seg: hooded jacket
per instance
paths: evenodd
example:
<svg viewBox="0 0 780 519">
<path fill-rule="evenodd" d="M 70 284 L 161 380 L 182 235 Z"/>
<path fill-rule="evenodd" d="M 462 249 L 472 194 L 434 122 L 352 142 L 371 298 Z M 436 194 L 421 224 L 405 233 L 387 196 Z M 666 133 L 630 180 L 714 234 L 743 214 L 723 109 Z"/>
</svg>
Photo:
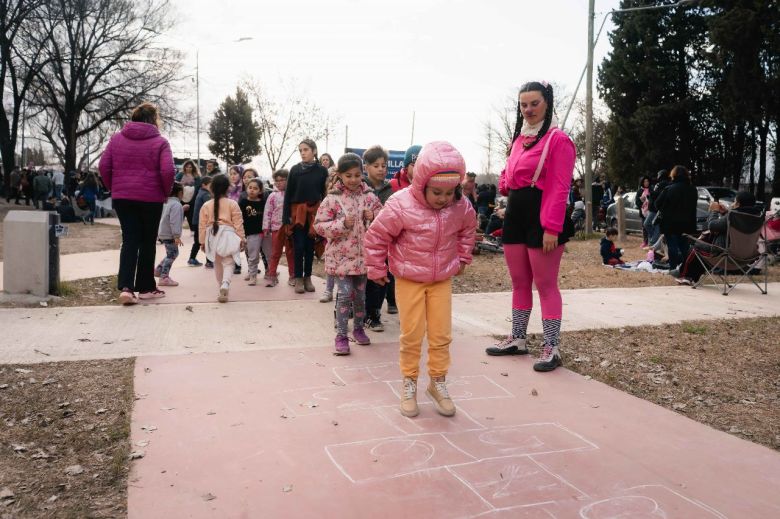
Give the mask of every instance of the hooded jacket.
<svg viewBox="0 0 780 519">
<path fill-rule="evenodd" d="M 119 199 L 163 203 L 167 200 L 173 184 L 176 171 L 170 146 L 167 140 L 159 134 L 159 130 L 155 125 L 139 122 L 127 122 L 123 129 L 112 137 L 101 158 L 99 168 L 104 184 L 111 193 L 113 199 Z"/>
<path fill-rule="evenodd" d="M 388 269 L 384 261 L 389 255 L 389 269 L 395 275 L 408 280 L 425 283 L 446 280 L 457 274 L 462 264 L 470 264 L 472 260 L 471 252 L 475 241 L 476 217 L 470 202 L 464 198 L 454 200 L 450 205 L 438 210 L 430 206 L 425 199 L 425 186 L 436 173 L 459 172 L 461 183 L 465 175 L 465 163 L 459 152 L 448 142 L 432 142 L 424 147 L 417 160 L 412 185 L 392 195 L 370 227 L 365 238 L 366 259 L 369 279 L 380 279 L 386 276 Z"/>
<path fill-rule="evenodd" d="M 324 256 L 326 274 L 339 276 L 367 274 L 364 253 L 364 238 L 369 221 L 364 220 L 364 211 L 369 209 L 375 216 L 382 208 L 381 203 L 368 185 L 362 182 L 360 191 L 347 190 L 342 182 L 337 182 L 318 208 L 314 224 L 315 231 L 328 240 Z M 355 222 L 351 228 L 347 228 L 344 223 L 347 216 L 354 216 Z"/>
<path fill-rule="evenodd" d="M 394 175 L 394 177 L 390 180 L 390 184 L 394 193 L 406 187 L 410 186 L 412 182 L 409 180 L 406 167 L 404 167 Z"/>
</svg>

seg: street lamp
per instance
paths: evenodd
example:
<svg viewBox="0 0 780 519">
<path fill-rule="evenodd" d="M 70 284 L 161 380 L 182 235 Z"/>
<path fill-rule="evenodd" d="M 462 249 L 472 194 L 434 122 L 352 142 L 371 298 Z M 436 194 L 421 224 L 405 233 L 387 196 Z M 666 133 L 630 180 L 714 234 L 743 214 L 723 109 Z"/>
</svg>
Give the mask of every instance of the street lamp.
<svg viewBox="0 0 780 519">
<path fill-rule="evenodd" d="M 588 27 L 588 48 L 587 63 L 583 74 L 587 74 L 586 97 L 586 143 L 585 178 L 584 177 L 586 212 L 586 229 L 592 230 L 592 192 L 590 186 L 592 182 L 593 126 L 593 56 L 596 40 L 594 42 L 594 8 L 595 0 L 589 0 Z M 599 37 L 607 18 L 611 15 L 627 12 L 666 9 L 685 6 L 698 3 L 698 0 L 680 0 L 674 4 L 637 7 L 612 10 L 604 15 L 599 32 Z M 565 124 L 582 80 L 581 76 L 571 102 L 567 110 L 562 126 Z"/>
</svg>

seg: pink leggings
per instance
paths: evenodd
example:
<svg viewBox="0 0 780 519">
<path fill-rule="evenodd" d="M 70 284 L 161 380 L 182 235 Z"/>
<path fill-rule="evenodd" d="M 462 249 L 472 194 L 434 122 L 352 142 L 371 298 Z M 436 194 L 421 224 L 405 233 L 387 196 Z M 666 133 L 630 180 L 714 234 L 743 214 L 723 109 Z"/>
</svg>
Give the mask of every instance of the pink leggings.
<svg viewBox="0 0 780 519">
<path fill-rule="evenodd" d="M 562 313 L 562 300 L 558 284 L 559 267 L 564 249 L 563 245 L 558 246 L 551 252 L 544 254 L 541 248 L 530 248 L 522 244 L 504 244 L 503 248 L 513 287 L 513 309 L 529 310 L 533 307 L 532 288 L 532 282 L 536 285 L 540 297 L 542 313 L 542 319 L 561 319 Z"/>
</svg>

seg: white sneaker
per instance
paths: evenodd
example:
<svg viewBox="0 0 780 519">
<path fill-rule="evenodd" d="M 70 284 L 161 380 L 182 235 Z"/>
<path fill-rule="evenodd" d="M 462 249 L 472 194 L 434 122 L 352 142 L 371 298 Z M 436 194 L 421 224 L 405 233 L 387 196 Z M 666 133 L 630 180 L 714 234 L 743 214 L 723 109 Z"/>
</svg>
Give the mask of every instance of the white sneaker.
<svg viewBox="0 0 780 519">
<path fill-rule="evenodd" d="M 526 345 L 526 338 L 515 338 L 510 335 L 504 339 L 496 343 L 491 347 L 486 348 L 486 353 L 492 356 L 515 355 L 521 355 L 528 354 L 529 352 Z"/>
<path fill-rule="evenodd" d="M 229 293 L 230 283 L 226 282 L 223 282 L 219 291 L 218 302 L 222 303 L 226 303 L 228 301 L 228 297 Z"/>
</svg>

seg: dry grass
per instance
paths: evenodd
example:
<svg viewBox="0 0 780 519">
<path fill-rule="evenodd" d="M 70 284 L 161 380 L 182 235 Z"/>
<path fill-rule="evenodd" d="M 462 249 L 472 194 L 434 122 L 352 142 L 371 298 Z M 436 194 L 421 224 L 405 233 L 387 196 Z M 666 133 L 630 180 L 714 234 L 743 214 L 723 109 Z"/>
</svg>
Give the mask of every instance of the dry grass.
<svg viewBox="0 0 780 519">
<path fill-rule="evenodd" d="M 0 392 L 0 488 L 9 490 L 13 496 L 0 501 L 2 517 L 24 518 L 61 517 L 124 517 L 127 513 L 127 480 L 130 464 L 130 418 L 133 400 L 133 359 L 124 359 L 25 365 L 4 365 L 0 369 Z M 84 472 L 74 475 L 66 475 L 66 468 L 80 465 Z"/>
</svg>

